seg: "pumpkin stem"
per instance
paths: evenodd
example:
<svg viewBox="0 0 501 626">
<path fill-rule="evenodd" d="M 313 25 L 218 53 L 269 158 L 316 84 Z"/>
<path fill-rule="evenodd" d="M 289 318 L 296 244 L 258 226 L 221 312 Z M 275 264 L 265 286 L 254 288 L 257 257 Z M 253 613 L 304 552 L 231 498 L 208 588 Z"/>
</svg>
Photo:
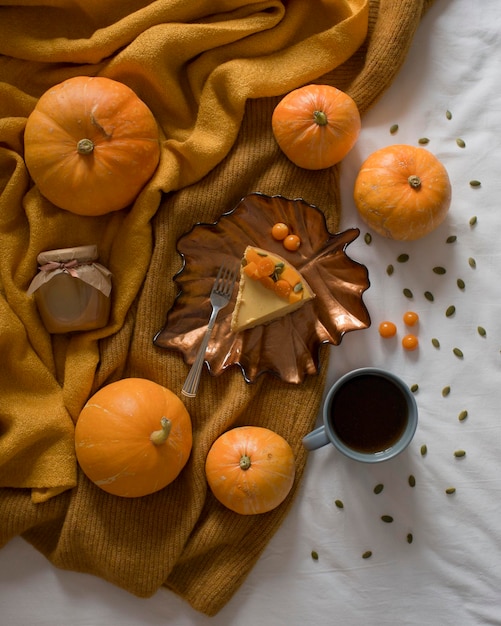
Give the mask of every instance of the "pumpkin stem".
<svg viewBox="0 0 501 626">
<path fill-rule="evenodd" d="M 316 109 L 313 113 L 313 118 L 315 122 L 316 123 L 320 126 L 324 126 L 327 125 L 328 121 L 327 115 L 322 111 Z"/>
<path fill-rule="evenodd" d="M 408 182 L 411 187 L 415 189 L 419 189 L 421 186 L 421 180 L 419 176 L 416 175 L 412 175 L 408 177 Z"/>
<path fill-rule="evenodd" d="M 85 155 L 91 154 L 93 152 L 94 148 L 94 143 L 89 139 L 85 138 L 80 140 L 79 140 L 77 144 L 77 150 L 78 154 Z"/>
<path fill-rule="evenodd" d="M 251 460 L 249 456 L 245 454 L 241 457 L 239 464 L 241 470 L 248 470 L 251 466 Z"/>
<path fill-rule="evenodd" d="M 150 440 L 156 445 L 160 445 L 166 442 L 169 436 L 171 429 L 172 424 L 170 420 L 163 416 L 160 421 L 161 425 L 161 429 L 155 431 L 150 434 Z"/>
</svg>

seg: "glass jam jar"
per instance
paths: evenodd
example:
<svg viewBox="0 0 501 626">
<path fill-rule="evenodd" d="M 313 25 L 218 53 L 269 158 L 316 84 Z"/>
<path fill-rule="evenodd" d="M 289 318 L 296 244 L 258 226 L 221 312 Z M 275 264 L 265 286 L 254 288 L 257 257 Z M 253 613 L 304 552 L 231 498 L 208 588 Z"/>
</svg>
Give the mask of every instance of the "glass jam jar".
<svg viewBox="0 0 501 626">
<path fill-rule="evenodd" d="M 28 295 L 35 294 L 35 300 L 44 325 L 49 333 L 56 334 L 78 331 L 85 331 L 103 327 L 108 323 L 110 310 L 111 272 L 106 268 L 97 262 L 98 257 L 97 246 L 91 245 L 40 252 L 38 256 L 39 271 L 29 286 Z"/>
</svg>

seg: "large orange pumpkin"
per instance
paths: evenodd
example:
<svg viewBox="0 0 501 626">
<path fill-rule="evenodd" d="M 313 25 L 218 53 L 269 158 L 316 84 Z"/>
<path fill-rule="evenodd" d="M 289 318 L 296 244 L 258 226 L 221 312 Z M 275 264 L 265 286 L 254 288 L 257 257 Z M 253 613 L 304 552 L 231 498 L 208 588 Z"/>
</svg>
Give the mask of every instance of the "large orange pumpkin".
<svg viewBox="0 0 501 626">
<path fill-rule="evenodd" d="M 381 235 L 397 240 L 415 240 L 429 234 L 443 222 L 448 212 L 451 201 L 451 186 L 447 171 L 443 165 L 432 153 L 425 149 L 404 144 L 385 147 L 371 154 L 362 165 L 356 179 L 354 189 L 354 200 L 360 216 L 375 231 Z"/>
<path fill-rule="evenodd" d="M 288 158 L 296 165 L 305 169 L 316 170 L 330 167 L 341 161 L 353 147 L 360 133 L 361 121 L 357 106 L 349 95 L 332 86 L 311 84 L 297 89 L 287 94 L 277 105 L 272 116 L 272 129 L 277 143 Z"/>
<path fill-rule="evenodd" d="M 170 390 L 150 380 L 139 378 L 126 378 L 103 387 L 90 398 L 79 415 L 75 430 L 76 455 L 81 468 L 88 478 L 107 493 L 124 497 L 140 497 L 160 490 L 175 480 L 187 462 L 192 448 L 192 429 L 190 416 L 182 401 Z"/>
<path fill-rule="evenodd" d="M 205 469 L 208 483 L 215 497 L 225 506 L 235 512 L 243 515 L 260 514 L 274 509 L 285 500 L 293 485 L 295 473 L 295 461 L 292 449 L 284 438 L 267 428 L 251 426 L 245 426 L 232 429 L 222 434 L 213 444 L 207 456 Z"/>
<path fill-rule="evenodd" d="M 125 84 L 103 77 L 75 77 L 56 85 L 43 94 L 27 121 L 24 139 L 26 167 L 42 194 L 58 207 L 77 214 L 95 216 L 122 209 L 134 201 L 139 192 L 152 175 L 158 165 L 160 153 L 158 125 L 148 106 Z"/>
</svg>

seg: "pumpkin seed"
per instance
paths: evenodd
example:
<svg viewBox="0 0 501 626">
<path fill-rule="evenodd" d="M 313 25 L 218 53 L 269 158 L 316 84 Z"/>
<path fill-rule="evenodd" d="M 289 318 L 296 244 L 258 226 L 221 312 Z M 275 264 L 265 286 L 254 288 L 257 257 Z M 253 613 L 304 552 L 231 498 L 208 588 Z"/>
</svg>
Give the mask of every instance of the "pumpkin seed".
<svg viewBox="0 0 501 626">
<path fill-rule="evenodd" d="M 473 257 L 469 257 L 468 262 L 471 268 L 475 269 L 476 267 L 476 262 L 474 258 Z"/>
<path fill-rule="evenodd" d="M 486 335 L 486 331 L 484 327 L 480 326 L 478 326 L 477 329 L 478 334 L 483 337 L 487 336 Z"/>
<path fill-rule="evenodd" d="M 394 266 L 391 264 L 389 264 L 386 269 L 386 272 L 388 276 L 391 276 L 394 272 Z"/>
<path fill-rule="evenodd" d="M 311 556 L 313 560 L 317 560 L 319 559 L 319 555 L 318 555 L 317 551 L 313 550 L 311 552 Z"/>
<path fill-rule="evenodd" d="M 419 139 L 418 142 L 420 145 L 424 145 L 428 144 L 430 140 L 426 137 L 423 137 Z"/>
<path fill-rule="evenodd" d="M 457 236 L 455 235 L 451 235 L 447 237 L 446 242 L 448 244 L 456 242 L 457 238 Z"/>
<path fill-rule="evenodd" d="M 434 297 L 432 293 L 429 291 L 425 291 L 424 294 L 425 298 L 429 301 L 432 302 L 434 301 Z"/>
<path fill-rule="evenodd" d="M 434 273 L 439 275 L 443 275 L 446 273 L 446 269 L 444 267 L 440 266 L 436 266 L 432 268 Z"/>
<path fill-rule="evenodd" d="M 427 452 L 427 446 L 426 444 L 422 444 L 420 450 L 421 456 L 426 456 Z"/>
<path fill-rule="evenodd" d="M 452 118 L 452 112 L 451 114 L 450 110 L 447 110 L 445 115 L 448 120 L 451 120 Z"/>
<path fill-rule="evenodd" d="M 438 339 L 436 338 L 432 338 L 431 341 L 432 345 L 436 348 L 440 348 L 440 343 Z"/>
<path fill-rule="evenodd" d="M 457 450 L 454 452 L 454 456 L 457 458 L 460 458 L 465 456 L 466 454 L 467 453 L 463 450 Z"/>
<path fill-rule="evenodd" d="M 481 186 L 481 182 L 477 180 L 471 180 L 469 184 L 471 185 L 469 186 L 476 188 Z"/>
<path fill-rule="evenodd" d="M 459 358 L 463 358 L 464 356 L 462 350 L 456 347 L 454 348 L 453 349 L 453 353 Z"/>
<path fill-rule="evenodd" d="M 407 288 L 404 288 L 403 291 L 403 295 L 408 298 L 410 299 L 413 298 L 413 294 L 411 290 Z"/>
<path fill-rule="evenodd" d="M 415 477 L 411 474 L 408 478 L 408 482 L 410 486 L 411 487 L 415 487 L 416 483 Z"/>
<path fill-rule="evenodd" d="M 472 216 L 469 221 L 470 226 L 474 226 L 477 222 L 477 216 Z"/>
<path fill-rule="evenodd" d="M 454 316 L 456 309 L 454 305 L 451 305 L 446 309 L 445 314 L 448 317 Z"/>
<path fill-rule="evenodd" d="M 372 237 L 370 233 L 366 232 L 364 236 L 364 240 L 367 245 L 370 245 L 372 241 Z"/>
<path fill-rule="evenodd" d="M 459 278 L 457 280 L 457 285 L 459 289 L 464 290 L 465 288 L 465 283 L 463 279 Z"/>
<path fill-rule="evenodd" d="M 371 557 L 372 555 L 372 551 L 368 550 L 362 554 L 362 558 L 365 559 L 367 559 Z"/>
<path fill-rule="evenodd" d="M 418 384 L 415 384 L 411 385 L 410 389 L 412 393 L 416 393 L 417 392 L 419 388 Z"/>
<path fill-rule="evenodd" d="M 393 521 L 393 517 L 389 515 L 382 515 L 381 518 L 382 521 L 386 523 L 392 523 Z"/>
<path fill-rule="evenodd" d="M 449 495 L 454 494 L 456 492 L 456 488 L 454 487 L 448 487 L 447 489 L 446 487 L 445 493 Z"/>
<path fill-rule="evenodd" d="M 397 261 L 400 263 L 404 263 L 408 261 L 410 257 L 409 256 L 407 253 L 402 253 L 397 257 Z"/>
<path fill-rule="evenodd" d="M 299 282 L 294 285 L 293 290 L 294 293 L 298 293 L 302 291 L 303 290 L 303 286 L 302 282 Z"/>
<path fill-rule="evenodd" d="M 467 418 L 468 414 L 468 411 L 466 410 L 462 410 L 458 415 L 458 419 L 459 421 L 463 421 Z"/>
<path fill-rule="evenodd" d="M 466 145 L 465 141 L 461 138 L 457 138 L 456 141 L 457 145 L 461 148 L 465 148 L 466 146 Z"/>
<path fill-rule="evenodd" d="M 390 128 L 390 134 L 394 134 L 397 133 L 398 129 L 399 129 L 399 125 L 397 124 L 393 124 Z"/>
<path fill-rule="evenodd" d="M 445 397 L 449 395 L 451 390 L 450 386 L 445 386 L 442 390 L 442 396 Z"/>
<path fill-rule="evenodd" d="M 381 493 L 383 491 L 384 487 L 384 485 L 380 483 L 381 484 L 377 484 L 374 488 L 373 491 L 376 495 Z"/>
<path fill-rule="evenodd" d="M 407 539 L 407 543 L 411 544 L 413 541 L 413 535 L 412 533 L 408 533 L 406 539 Z"/>
<path fill-rule="evenodd" d="M 335 500 L 335 504 L 338 508 L 342 509 L 344 508 L 344 504 L 341 500 L 337 499 Z"/>
</svg>

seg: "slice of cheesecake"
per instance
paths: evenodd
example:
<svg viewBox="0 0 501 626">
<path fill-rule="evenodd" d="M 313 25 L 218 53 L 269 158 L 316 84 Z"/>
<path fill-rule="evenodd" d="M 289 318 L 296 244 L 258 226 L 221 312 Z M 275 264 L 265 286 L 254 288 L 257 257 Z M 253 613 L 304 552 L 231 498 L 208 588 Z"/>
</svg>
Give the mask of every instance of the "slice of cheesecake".
<svg viewBox="0 0 501 626">
<path fill-rule="evenodd" d="M 233 332 L 238 332 L 258 325 L 265 324 L 289 314 L 301 307 L 305 302 L 314 298 L 314 294 L 309 286 L 298 270 L 280 256 L 260 248 L 249 246 L 245 250 L 241 265 L 239 289 L 237 298 L 231 321 L 231 328 Z"/>
</svg>

